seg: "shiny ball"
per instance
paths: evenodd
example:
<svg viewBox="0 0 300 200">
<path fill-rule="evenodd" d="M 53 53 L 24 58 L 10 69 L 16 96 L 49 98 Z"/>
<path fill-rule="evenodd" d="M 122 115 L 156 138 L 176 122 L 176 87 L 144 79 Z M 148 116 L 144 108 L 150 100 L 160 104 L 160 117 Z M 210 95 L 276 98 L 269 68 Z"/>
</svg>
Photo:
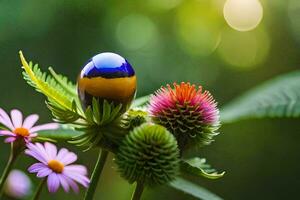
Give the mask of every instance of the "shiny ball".
<svg viewBox="0 0 300 200">
<path fill-rule="evenodd" d="M 91 58 L 83 68 L 78 78 L 78 94 L 84 109 L 92 105 L 93 97 L 100 102 L 100 108 L 104 100 L 107 100 L 110 104 L 111 102 L 116 106 L 122 103 L 122 111 L 120 112 L 125 112 L 129 107 L 131 103 L 134 98 L 136 91 L 136 80 L 135 71 L 127 60 L 119 55 L 117 54 L 107 52 L 98 54 Z"/>
</svg>

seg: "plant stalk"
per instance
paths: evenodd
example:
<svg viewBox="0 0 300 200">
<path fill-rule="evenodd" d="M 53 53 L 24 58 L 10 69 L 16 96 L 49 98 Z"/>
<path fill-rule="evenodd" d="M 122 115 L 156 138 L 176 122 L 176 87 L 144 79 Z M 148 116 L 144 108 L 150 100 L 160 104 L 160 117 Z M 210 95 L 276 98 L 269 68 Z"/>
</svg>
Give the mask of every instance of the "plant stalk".
<svg viewBox="0 0 300 200">
<path fill-rule="evenodd" d="M 144 183 L 139 181 L 138 183 L 137 181 L 136 187 L 132 196 L 131 200 L 140 200 L 144 189 Z"/>
<path fill-rule="evenodd" d="M 18 145 L 16 141 L 15 143 L 11 143 L 11 148 L 10 155 L 4 170 L 1 177 L 0 182 L 0 200 L 2 196 L 4 188 L 5 182 L 12 168 L 14 163 L 16 160 L 18 156 L 21 152 L 22 151 L 19 144 Z"/>
<path fill-rule="evenodd" d="M 38 186 L 34 195 L 33 196 L 32 200 L 38 200 L 42 191 L 44 185 L 46 181 L 46 179 L 43 179 Z"/>
<path fill-rule="evenodd" d="M 96 165 L 94 169 L 91 177 L 91 181 L 89 187 L 86 192 L 84 198 L 84 200 L 92 200 L 93 198 L 102 172 L 107 158 L 109 152 L 106 150 L 100 148 L 98 159 L 96 163 Z"/>
</svg>

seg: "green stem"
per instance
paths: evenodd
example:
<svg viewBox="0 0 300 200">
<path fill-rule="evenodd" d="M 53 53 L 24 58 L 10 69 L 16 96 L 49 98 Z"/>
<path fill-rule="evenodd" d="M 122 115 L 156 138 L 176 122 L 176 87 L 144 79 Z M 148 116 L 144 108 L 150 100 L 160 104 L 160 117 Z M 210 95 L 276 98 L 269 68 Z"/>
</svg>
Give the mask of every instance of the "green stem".
<svg viewBox="0 0 300 200">
<path fill-rule="evenodd" d="M 144 189 L 144 183 L 142 182 L 137 182 L 136 187 L 132 196 L 131 200 L 140 200 Z"/>
<path fill-rule="evenodd" d="M 36 190 L 34 196 L 33 194 L 32 200 L 38 200 L 42 191 L 44 185 L 46 181 L 46 179 L 43 179 L 38 186 Z"/>
<path fill-rule="evenodd" d="M 85 200 L 92 200 L 94 196 L 95 190 L 96 192 L 97 185 L 101 175 L 103 169 L 109 152 L 107 150 L 101 149 L 100 150 L 97 162 L 92 174 L 91 179 L 91 181 L 88 189 L 85 194 L 84 199 Z"/>
<path fill-rule="evenodd" d="M 5 182 L 12 168 L 14 163 L 20 152 L 18 147 L 17 146 L 16 144 L 15 146 L 13 142 L 11 145 L 11 150 L 10 155 L 5 168 L 2 174 L 0 181 L 0 200 L 1 198 L 2 197 L 4 188 Z"/>
</svg>

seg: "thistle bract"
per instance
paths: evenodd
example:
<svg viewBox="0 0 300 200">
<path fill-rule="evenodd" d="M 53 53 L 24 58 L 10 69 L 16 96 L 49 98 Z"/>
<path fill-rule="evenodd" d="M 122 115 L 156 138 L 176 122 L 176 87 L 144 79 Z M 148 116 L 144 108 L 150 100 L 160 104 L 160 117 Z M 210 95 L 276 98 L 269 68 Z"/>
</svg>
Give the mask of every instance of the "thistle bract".
<svg viewBox="0 0 300 200">
<path fill-rule="evenodd" d="M 136 89 L 136 78 L 135 73 L 132 67 L 126 59 L 117 54 L 113 53 L 101 53 L 91 58 L 88 62 L 83 68 L 79 76 L 78 81 L 78 93 L 83 107 L 86 108 L 89 106 L 92 106 L 92 101 L 95 97 L 101 105 L 105 99 L 109 102 L 112 102 L 116 105 L 122 104 L 122 112 L 125 112 L 131 103 L 135 95 Z"/>
<path fill-rule="evenodd" d="M 160 89 L 151 97 L 150 102 L 149 110 L 152 117 L 153 121 L 166 127 L 171 132 L 174 134 L 181 150 L 190 146 L 196 145 L 200 146 L 210 144 L 213 140 L 213 136 L 217 135 L 217 131 L 220 125 L 219 118 L 219 112 L 217 105 L 212 96 L 208 91 L 203 91 L 201 86 L 197 87 L 188 83 L 183 83 L 179 84 L 174 83 L 173 88 L 169 85 Z"/>
<path fill-rule="evenodd" d="M 168 130 L 159 125 L 144 124 L 132 130 L 128 135 L 127 135 L 120 146 L 115 160 L 122 177 L 123 177 L 131 183 L 135 182 L 135 181 L 144 183 L 146 185 L 159 185 L 164 184 L 174 179 L 178 173 L 179 169 L 179 152 L 176 139 Z"/>
</svg>

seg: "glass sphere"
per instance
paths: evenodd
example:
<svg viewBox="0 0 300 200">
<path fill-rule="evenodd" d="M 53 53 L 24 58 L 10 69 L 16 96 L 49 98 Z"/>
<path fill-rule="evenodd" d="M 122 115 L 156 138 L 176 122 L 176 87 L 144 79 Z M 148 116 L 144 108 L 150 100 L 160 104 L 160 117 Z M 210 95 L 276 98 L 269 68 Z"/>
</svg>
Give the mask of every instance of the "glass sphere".
<svg viewBox="0 0 300 200">
<path fill-rule="evenodd" d="M 129 107 L 131 103 L 134 98 L 136 91 L 136 78 L 134 70 L 128 61 L 119 55 L 118 54 L 106 52 L 98 54 L 91 58 L 83 68 L 78 78 L 78 94 L 84 109 L 92 105 L 93 98 L 96 98 L 100 104 L 100 109 L 104 99 L 111 103 L 112 101 L 115 106 L 122 104 L 122 112 L 125 112 Z"/>
</svg>

